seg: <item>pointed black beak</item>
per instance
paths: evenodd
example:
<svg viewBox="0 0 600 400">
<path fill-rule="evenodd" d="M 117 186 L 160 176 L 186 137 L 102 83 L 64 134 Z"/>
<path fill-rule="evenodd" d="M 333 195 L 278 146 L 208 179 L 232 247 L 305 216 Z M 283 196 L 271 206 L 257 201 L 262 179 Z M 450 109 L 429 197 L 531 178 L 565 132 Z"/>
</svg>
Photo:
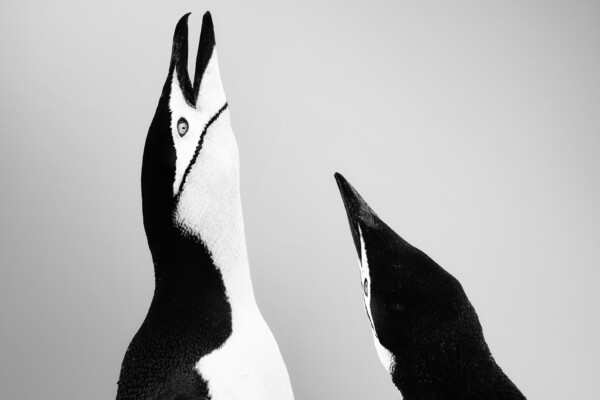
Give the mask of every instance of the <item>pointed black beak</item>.
<svg viewBox="0 0 600 400">
<path fill-rule="evenodd" d="M 171 69 L 176 71 L 179 85 L 186 100 L 190 106 L 195 107 L 203 75 L 210 60 L 215 46 L 214 26 L 210 12 L 206 12 L 203 17 L 203 22 L 196 61 L 194 77 L 194 83 L 192 86 L 187 67 L 188 61 L 188 20 L 190 13 L 185 14 L 179 21 L 176 27 L 174 34 L 171 61 Z"/>
<path fill-rule="evenodd" d="M 212 56 L 216 44 L 214 30 L 214 26 L 210 12 L 207 11 L 203 17 L 203 21 L 195 67 L 194 84 L 194 101 L 197 100 L 202 79 L 205 71 Z"/>
<path fill-rule="evenodd" d="M 188 73 L 187 67 L 188 61 L 188 20 L 190 13 L 186 13 L 179 21 L 176 26 L 173 41 L 171 60 L 171 73 L 176 72 L 179 85 L 184 96 L 189 105 L 194 106 L 193 90 Z"/>
<path fill-rule="evenodd" d="M 363 233 L 371 228 L 375 228 L 378 223 L 379 219 L 375 213 L 349 182 L 339 173 L 335 173 L 334 176 L 336 180 L 346 211 L 350 227 L 357 253 L 361 257 L 361 249 L 359 227 Z"/>
</svg>

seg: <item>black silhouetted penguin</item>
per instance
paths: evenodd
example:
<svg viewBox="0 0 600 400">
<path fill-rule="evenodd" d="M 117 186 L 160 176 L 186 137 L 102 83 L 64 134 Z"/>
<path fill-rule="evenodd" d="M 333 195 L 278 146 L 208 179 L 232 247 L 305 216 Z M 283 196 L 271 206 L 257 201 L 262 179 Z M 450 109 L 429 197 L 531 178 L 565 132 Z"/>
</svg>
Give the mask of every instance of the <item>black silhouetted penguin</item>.
<svg viewBox="0 0 600 400">
<path fill-rule="evenodd" d="M 175 31 L 169 72 L 145 144 L 142 171 L 142 197 L 144 224 L 155 270 L 155 292 L 148 314 L 128 348 L 123 360 L 116 399 L 190 400 L 194 399 L 231 400 L 293 400 L 293 395 L 287 371 L 276 342 L 256 305 L 249 271 L 239 188 L 239 161 L 237 145 L 230 124 L 229 110 L 220 78 L 212 19 L 207 12 L 204 16 L 193 83 L 187 73 L 188 34 L 186 14 L 178 23 Z"/>
<path fill-rule="evenodd" d="M 353 239 L 359 258 L 362 286 L 367 314 L 371 325 L 377 352 L 382 363 L 391 376 L 394 383 L 406 400 L 494 399 L 525 399 L 523 395 L 495 362 L 485 341 L 479 320 L 460 283 L 423 252 L 409 244 L 382 221 L 343 176 L 336 172 L 335 177 L 345 206 Z"/>
</svg>

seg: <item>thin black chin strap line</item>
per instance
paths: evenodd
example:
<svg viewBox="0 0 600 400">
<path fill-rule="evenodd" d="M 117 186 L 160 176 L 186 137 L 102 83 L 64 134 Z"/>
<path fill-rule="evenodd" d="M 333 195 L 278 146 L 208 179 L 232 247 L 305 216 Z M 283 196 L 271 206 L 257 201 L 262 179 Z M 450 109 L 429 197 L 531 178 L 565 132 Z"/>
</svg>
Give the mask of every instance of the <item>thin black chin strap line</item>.
<svg viewBox="0 0 600 400">
<path fill-rule="evenodd" d="M 228 103 L 225 103 L 219 110 L 206 124 L 201 134 L 199 141 L 197 145 L 193 156 L 189 164 L 186 169 L 178 190 L 176 197 L 176 203 L 178 202 L 184 185 L 187 177 L 192 167 L 195 163 L 201 149 L 203 145 L 204 139 L 208 129 L 220 116 L 228 107 Z"/>
</svg>

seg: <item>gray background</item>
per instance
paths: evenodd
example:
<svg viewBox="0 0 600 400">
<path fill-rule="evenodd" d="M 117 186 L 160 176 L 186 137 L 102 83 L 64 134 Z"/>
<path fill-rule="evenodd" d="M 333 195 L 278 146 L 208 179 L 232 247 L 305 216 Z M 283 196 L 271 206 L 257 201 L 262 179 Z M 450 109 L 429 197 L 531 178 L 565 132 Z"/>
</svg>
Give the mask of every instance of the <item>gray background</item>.
<svg viewBox="0 0 600 400">
<path fill-rule="evenodd" d="M 392 227 L 459 278 L 478 312 L 489 344 L 499 364 L 530 399 L 600 398 L 599 293 L 600 185 L 600 5 L 599 1 L 398 2 L 316 1 L 162 2 L 3 1 L 0 7 L 1 92 L 0 125 L 1 232 L 0 321 L 0 399 L 114 399 L 121 360 L 127 345 L 145 316 L 153 291 L 153 270 L 142 224 L 139 177 L 144 140 L 167 72 L 173 31 L 178 18 L 189 10 L 193 60 L 203 12 L 211 9 L 215 22 L 221 70 L 241 155 L 242 193 L 251 268 L 258 303 L 276 336 L 289 369 L 297 399 L 397 399 L 397 393 L 377 359 L 362 302 L 356 256 L 332 172 L 340 170 Z"/>
</svg>

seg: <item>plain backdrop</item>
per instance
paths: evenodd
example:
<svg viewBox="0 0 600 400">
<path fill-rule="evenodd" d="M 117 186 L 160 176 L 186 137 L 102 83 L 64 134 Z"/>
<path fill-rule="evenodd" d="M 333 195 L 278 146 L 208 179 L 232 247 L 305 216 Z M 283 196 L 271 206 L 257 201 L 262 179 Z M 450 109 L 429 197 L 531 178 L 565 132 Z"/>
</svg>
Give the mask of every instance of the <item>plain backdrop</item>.
<svg viewBox="0 0 600 400">
<path fill-rule="evenodd" d="M 362 300 L 357 259 L 333 173 L 342 172 L 387 223 L 459 279 L 479 314 L 488 343 L 499 364 L 529 399 L 599 399 L 600 260 L 600 3 L 596 1 L 296 1 L 85 2 L 58 0 L 54 1 L 3 1 L 0 6 L 0 219 L 0 399 L 114 399 L 123 353 L 145 316 L 153 293 L 153 269 L 142 223 L 140 173 L 144 141 L 167 73 L 174 27 L 179 18 L 190 10 L 190 60 L 194 60 L 203 12 L 210 9 L 214 18 L 221 73 L 241 154 L 242 196 L 251 269 L 257 301 L 278 341 L 288 367 L 297 399 L 396 399 L 400 398 L 377 358 Z"/>
</svg>

